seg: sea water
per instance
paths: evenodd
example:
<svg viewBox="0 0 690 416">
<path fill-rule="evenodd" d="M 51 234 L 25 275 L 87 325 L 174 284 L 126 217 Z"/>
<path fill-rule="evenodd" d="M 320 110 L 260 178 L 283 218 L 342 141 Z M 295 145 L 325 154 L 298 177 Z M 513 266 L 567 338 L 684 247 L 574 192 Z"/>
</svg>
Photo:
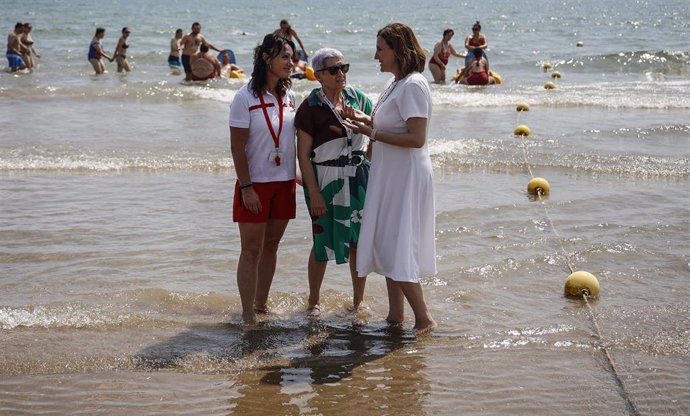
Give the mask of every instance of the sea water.
<svg viewBox="0 0 690 416">
<path fill-rule="evenodd" d="M 690 170 L 690 13 L 685 1 L 431 2 L 293 2 L 177 1 L 30 1 L 4 3 L 0 20 L 8 33 L 19 20 L 33 23 L 38 67 L 32 74 L 0 74 L 0 318 L 0 414 L 592 414 L 690 414 L 689 380 Z M 493 87 L 432 86 L 433 110 L 428 140 L 435 171 L 438 275 L 422 280 L 426 299 L 439 326 L 430 336 L 414 338 L 410 310 L 403 331 L 393 331 L 382 322 L 388 307 L 383 277 L 370 275 L 365 296 L 371 315 L 357 318 L 346 312 L 352 298 L 348 267 L 329 265 L 322 292 L 324 315 L 315 322 L 305 318 L 306 266 L 311 240 L 309 216 L 299 192 L 297 218 L 291 221 L 282 243 L 269 305 L 275 310 L 256 331 L 242 331 L 235 273 L 240 241 L 231 213 L 235 174 L 229 149 L 228 106 L 246 78 L 187 84 L 167 67 L 168 43 L 177 27 L 187 32 L 196 20 L 212 45 L 234 50 L 239 65 L 251 73 L 253 47 L 284 18 L 289 20 L 310 52 L 325 46 L 341 49 L 351 66 L 347 81 L 376 100 L 388 78 L 373 59 L 376 31 L 388 22 L 401 21 L 411 26 L 428 52 L 449 26 L 456 31 L 452 43 L 460 51 L 471 26 L 478 19 L 488 40 L 490 65 L 505 81 Z M 124 25 L 131 30 L 128 53 L 133 72 L 119 75 L 109 62 L 107 75 L 95 76 L 85 56 L 96 27 L 106 27 L 105 48 L 111 54 Z M 599 298 L 589 303 L 563 298 L 563 285 L 572 268 L 595 273 L 602 287 Z M 531 176 L 547 178 L 551 193 L 541 200 L 525 194 Z M 317 83 L 297 80 L 292 87 L 301 101 Z M 512 135 L 516 124 L 529 125 L 533 135 L 522 139 Z M 541 69 L 546 62 L 563 75 L 559 80 Z M 462 65 L 462 59 L 450 58 L 449 73 Z M 517 102 L 529 103 L 530 112 L 515 112 Z M 546 81 L 555 81 L 556 90 L 544 90 Z"/>
</svg>

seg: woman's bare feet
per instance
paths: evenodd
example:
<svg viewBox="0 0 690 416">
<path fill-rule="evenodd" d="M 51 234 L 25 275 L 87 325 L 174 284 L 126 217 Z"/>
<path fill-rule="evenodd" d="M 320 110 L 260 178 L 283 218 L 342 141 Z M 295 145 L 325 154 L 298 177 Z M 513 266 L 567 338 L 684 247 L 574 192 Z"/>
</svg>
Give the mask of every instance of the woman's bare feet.
<svg viewBox="0 0 690 416">
<path fill-rule="evenodd" d="M 321 305 L 317 304 L 307 308 L 307 316 L 311 318 L 315 318 L 320 316 L 322 311 Z"/>
<path fill-rule="evenodd" d="M 252 327 L 256 325 L 256 317 L 254 311 L 249 311 L 251 312 L 243 313 L 242 317 L 243 321 L 243 327 Z"/>
<path fill-rule="evenodd" d="M 432 331 L 436 326 L 437 328 L 437 324 L 432 318 L 428 318 L 421 321 L 416 322 L 414 327 L 415 331 L 415 335 L 419 336 L 420 335 L 426 334 Z"/>
<path fill-rule="evenodd" d="M 270 312 L 270 310 L 267 305 L 257 306 L 255 304 L 254 308 L 254 312 L 257 314 L 269 314 Z"/>
</svg>

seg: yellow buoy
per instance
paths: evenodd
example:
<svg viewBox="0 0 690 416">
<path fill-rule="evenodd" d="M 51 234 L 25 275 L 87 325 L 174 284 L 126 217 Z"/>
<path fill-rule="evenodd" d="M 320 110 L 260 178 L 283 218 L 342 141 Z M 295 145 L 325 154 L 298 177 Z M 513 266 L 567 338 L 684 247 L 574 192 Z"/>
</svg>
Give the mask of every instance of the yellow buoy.
<svg viewBox="0 0 690 416">
<path fill-rule="evenodd" d="M 514 132 L 514 135 L 519 136 L 528 136 L 532 133 L 531 132 L 528 126 L 524 125 L 519 125 L 515 128 Z"/>
<path fill-rule="evenodd" d="M 584 46 L 584 42 L 580 41 L 578 41 L 576 45 L 578 47 L 582 47 Z"/>
<path fill-rule="evenodd" d="M 561 78 L 561 75 L 559 71 L 553 71 L 551 75 L 551 77 L 555 79 L 557 78 Z"/>
<path fill-rule="evenodd" d="M 305 70 L 305 74 L 307 79 L 311 81 L 315 81 L 317 80 L 315 76 L 314 70 L 311 66 L 307 66 Z"/>
<path fill-rule="evenodd" d="M 241 78 L 245 77 L 245 76 L 244 72 L 236 71 L 238 70 L 232 70 L 234 71 L 230 71 L 229 77 L 232 78 Z"/>
<path fill-rule="evenodd" d="M 576 271 L 568 276 L 565 283 L 564 291 L 566 296 L 580 298 L 584 295 L 586 295 L 593 298 L 598 296 L 600 289 L 599 283 L 596 277 L 591 273 L 584 271 Z"/>
<path fill-rule="evenodd" d="M 516 109 L 518 112 L 525 111 L 529 111 L 529 106 L 527 103 L 521 102 L 519 104 L 518 102 Z"/>
<path fill-rule="evenodd" d="M 542 67 L 544 71 L 545 72 L 551 69 L 552 68 L 552 64 L 548 62 L 545 62 Z"/>
<path fill-rule="evenodd" d="M 529 181 L 527 188 L 529 194 L 537 195 L 541 194 L 542 195 L 547 195 L 550 191 L 550 187 L 549 183 L 546 179 L 539 177 L 535 177 Z"/>
<path fill-rule="evenodd" d="M 544 88 L 548 90 L 555 89 L 556 87 L 555 83 L 554 83 L 550 81 L 544 84 Z"/>
</svg>

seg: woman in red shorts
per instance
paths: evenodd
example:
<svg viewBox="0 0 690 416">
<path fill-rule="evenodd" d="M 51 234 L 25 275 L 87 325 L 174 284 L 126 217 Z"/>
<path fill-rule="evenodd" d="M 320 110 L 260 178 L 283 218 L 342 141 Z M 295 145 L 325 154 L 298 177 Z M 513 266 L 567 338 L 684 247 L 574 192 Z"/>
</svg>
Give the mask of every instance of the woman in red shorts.
<svg viewBox="0 0 690 416">
<path fill-rule="evenodd" d="M 278 245 L 290 219 L 295 218 L 296 209 L 295 188 L 296 155 L 294 122 L 296 103 L 291 87 L 290 74 L 292 70 L 295 47 L 293 42 L 275 34 L 268 34 L 254 52 L 254 66 L 251 80 L 239 90 L 230 106 L 229 122 L 232 158 L 237 175 L 233 206 L 233 220 L 238 223 L 241 242 L 241 252 L 237 269 L 237 282 L 242 305 L 242 315 L 244 323 L 250 325 L 255 323 L 255 314 L 268 312 L 267 303 L 268 295 L 275 271 Z"/>
</svg>

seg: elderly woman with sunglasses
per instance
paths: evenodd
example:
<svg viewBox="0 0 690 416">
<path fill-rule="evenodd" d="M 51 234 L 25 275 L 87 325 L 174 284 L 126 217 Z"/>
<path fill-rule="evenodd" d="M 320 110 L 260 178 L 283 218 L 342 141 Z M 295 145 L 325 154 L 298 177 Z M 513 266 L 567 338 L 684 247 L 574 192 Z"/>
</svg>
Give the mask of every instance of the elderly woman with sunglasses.
<svg viewBox="0 0 690 416">
<path fill-rule="evenodd" d="M 307 312 L 311 316 L 317 316 L 321 313 L 320 290 L 329 260 L 335 260 L 338 265 L 349 261 L 353 288 L 353 306 L 356 311 L 362 306 L 366 277 L 359 278 L 355 269 L 356 261 L 356 248 L 360 231 L 361 218 L 369 172 L 369 162 L 366 156 L 368 139 L 346 127 L 341 113 L 347 109 L 356 109 L 365 114 L 371 114 L 372 102 L 359 89 L 347 86 L 347 74 L 349 67 L 340 51 L 323 47 L 312 56 L 312 65 L 321 87 L 313 90 L 297 111 L 295 122 L 297 130 L 297 151 L 306 201 L 312 219 L 313 245 L 308 262 L 309 299 Z"/>
</svg>

